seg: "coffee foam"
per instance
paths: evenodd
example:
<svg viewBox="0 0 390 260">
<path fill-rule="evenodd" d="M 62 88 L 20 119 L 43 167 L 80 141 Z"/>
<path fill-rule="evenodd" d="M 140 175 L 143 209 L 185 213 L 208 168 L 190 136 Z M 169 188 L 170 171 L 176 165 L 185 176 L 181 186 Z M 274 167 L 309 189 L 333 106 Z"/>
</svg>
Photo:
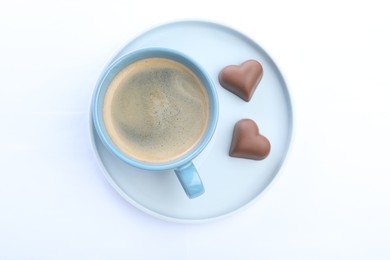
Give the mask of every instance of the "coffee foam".
<svg viewBox="0 0 390 260">
<path fill-rule="evenodd" d="M 103 117 L 107 131 L 114 144 L 127 155 L 141 161 L 156 163 L 160 163 L 175 160 L 193 148 L 200 140 L 206 130 L 209 117 L 209 104 L 206 92 L 201 82 L 194 73 L 180 63 L 162 58 L 148 58 L 131 64 L 118 73 L 109 86 L 103 103 Z"/>
</svg>

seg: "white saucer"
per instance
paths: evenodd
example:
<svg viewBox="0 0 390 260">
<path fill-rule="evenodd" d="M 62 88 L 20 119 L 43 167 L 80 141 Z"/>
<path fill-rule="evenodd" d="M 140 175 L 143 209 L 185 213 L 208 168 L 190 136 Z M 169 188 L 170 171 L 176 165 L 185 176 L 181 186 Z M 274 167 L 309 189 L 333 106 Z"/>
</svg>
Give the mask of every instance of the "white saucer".
<svg viewBox="0 0 390 260">
<path fill-rule="evenodd" d="M 286 84 L 278 68 L 266 52 L 253 41 L 239 32 L 218 24 L 198 21 L 184 21 L 163 25 L 146 32 L 127 43 L 115 56 L 113 60 L 129 52 L 146 47 L 162 47 L 175 49 L 190 56 L 206 69 L 213 80 L 218 91 L 220 106 L 219 122 L 213 138 L 209 145 L 194 161 L 205 187 L 205 194 L 192 200 L 187 197 L 173 171 L 161 172 L 147 172 L 129 166 L 115 157 L 105 147 L 92 129 L 92 138 L 98 159 L 109 182 L 132 205 L 151 215 L 168 221 L 192 223 L 212 220 L 227 216 L 252 203 L 272 181 L 278 173 L 286 157 L 291 142 L 293 123 L 291 103 Z M 271 151 L 268 157 L 262 161 L 233 158 L 228 156 L 234 124 L 242 118 L 252 118 L 258 125 L 261 133 L 269 139 L 271 144 Z M 219 85 L 218 74 L 223 67 L 233 64 L 239 64 L 248 59 L 258 60 L 263 66 L 264 72 L 263 78 L 249 103 L 242 100 Z"/>
</svg>

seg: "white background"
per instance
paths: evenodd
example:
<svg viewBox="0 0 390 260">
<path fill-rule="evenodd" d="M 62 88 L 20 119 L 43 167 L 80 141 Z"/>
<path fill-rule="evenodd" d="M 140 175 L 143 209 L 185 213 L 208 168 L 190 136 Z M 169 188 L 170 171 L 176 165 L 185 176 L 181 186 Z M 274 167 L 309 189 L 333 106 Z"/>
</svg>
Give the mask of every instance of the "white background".
<svg viewBox="0 0 390 260">
<path fill-rule="evenodd" d="M 390 36 L 390 9 L 385 1 L 237 1 L 233 3 L 201 0 L 193 1 L 92 1 L 0 0 L 0 259 L 390 259 L 390 91 Z M 266 49 L 276 61 L 287 80 L 294 104 L 295 136 L 290 154 L 279 177 L 260 199 L 248 208 L 232 216 L 211 223 L 190 225 L 170 223 L 149 216 L 130 205 L 107 183 L 95 159 L 89 135 L 89 105 L 95 82 L 105 64 L 115 51 L 127 41 L 151 27 L 181 19 L 203 19 L 228 25 L 248 35 Z"/>
</svg>

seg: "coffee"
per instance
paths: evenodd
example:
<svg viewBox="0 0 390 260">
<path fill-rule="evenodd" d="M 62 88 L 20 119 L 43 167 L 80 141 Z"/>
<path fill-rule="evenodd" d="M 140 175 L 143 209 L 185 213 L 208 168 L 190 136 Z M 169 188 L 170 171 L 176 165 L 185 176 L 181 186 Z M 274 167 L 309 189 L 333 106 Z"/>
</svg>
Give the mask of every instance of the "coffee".
<svg viewBox="0 0 390 260">
<path fill-rule="evenodd" d="M 178 62 L 164 58 L 147 58 L 132 63 L 119 72 L 110 83 L 103 104 L 103 120 L 108 134 L 115 145 L 127 155 L 140 161 L 152 163 L 160 163 L 169 162 L 181 157 L 193 148 L 202 138 L 208 126 L 210 106 L 207 93 L 201 81 L 190 69 Z"/>
</svg>

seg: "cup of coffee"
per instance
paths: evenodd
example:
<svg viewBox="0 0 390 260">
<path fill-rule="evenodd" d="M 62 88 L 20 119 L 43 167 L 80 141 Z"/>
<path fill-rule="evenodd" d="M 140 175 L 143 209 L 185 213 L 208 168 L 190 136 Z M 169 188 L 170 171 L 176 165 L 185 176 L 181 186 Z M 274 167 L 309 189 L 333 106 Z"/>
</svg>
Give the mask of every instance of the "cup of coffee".
<svg viewBox="0 0 390 260">
<path fill-rule="evenodd" d="M 92 102 L 92 116 L 94 126 L 105 147 L 123 161 L 130 165 L 141 169 L 153 171 L 174 170 L 184 190 L 189 198 L 194 198 L 204 193 L 204 187 L 192 160 L 201 153 L 211 139 L 216 128 L 218 117 L 218 106 L 217 93 L 212 81 L 202 67 L 189 57 L 174 50 L 159 48 L 145 48 L 125 55 L 112 62 L 105 70 L 97 83 Z"/>
</svg>

